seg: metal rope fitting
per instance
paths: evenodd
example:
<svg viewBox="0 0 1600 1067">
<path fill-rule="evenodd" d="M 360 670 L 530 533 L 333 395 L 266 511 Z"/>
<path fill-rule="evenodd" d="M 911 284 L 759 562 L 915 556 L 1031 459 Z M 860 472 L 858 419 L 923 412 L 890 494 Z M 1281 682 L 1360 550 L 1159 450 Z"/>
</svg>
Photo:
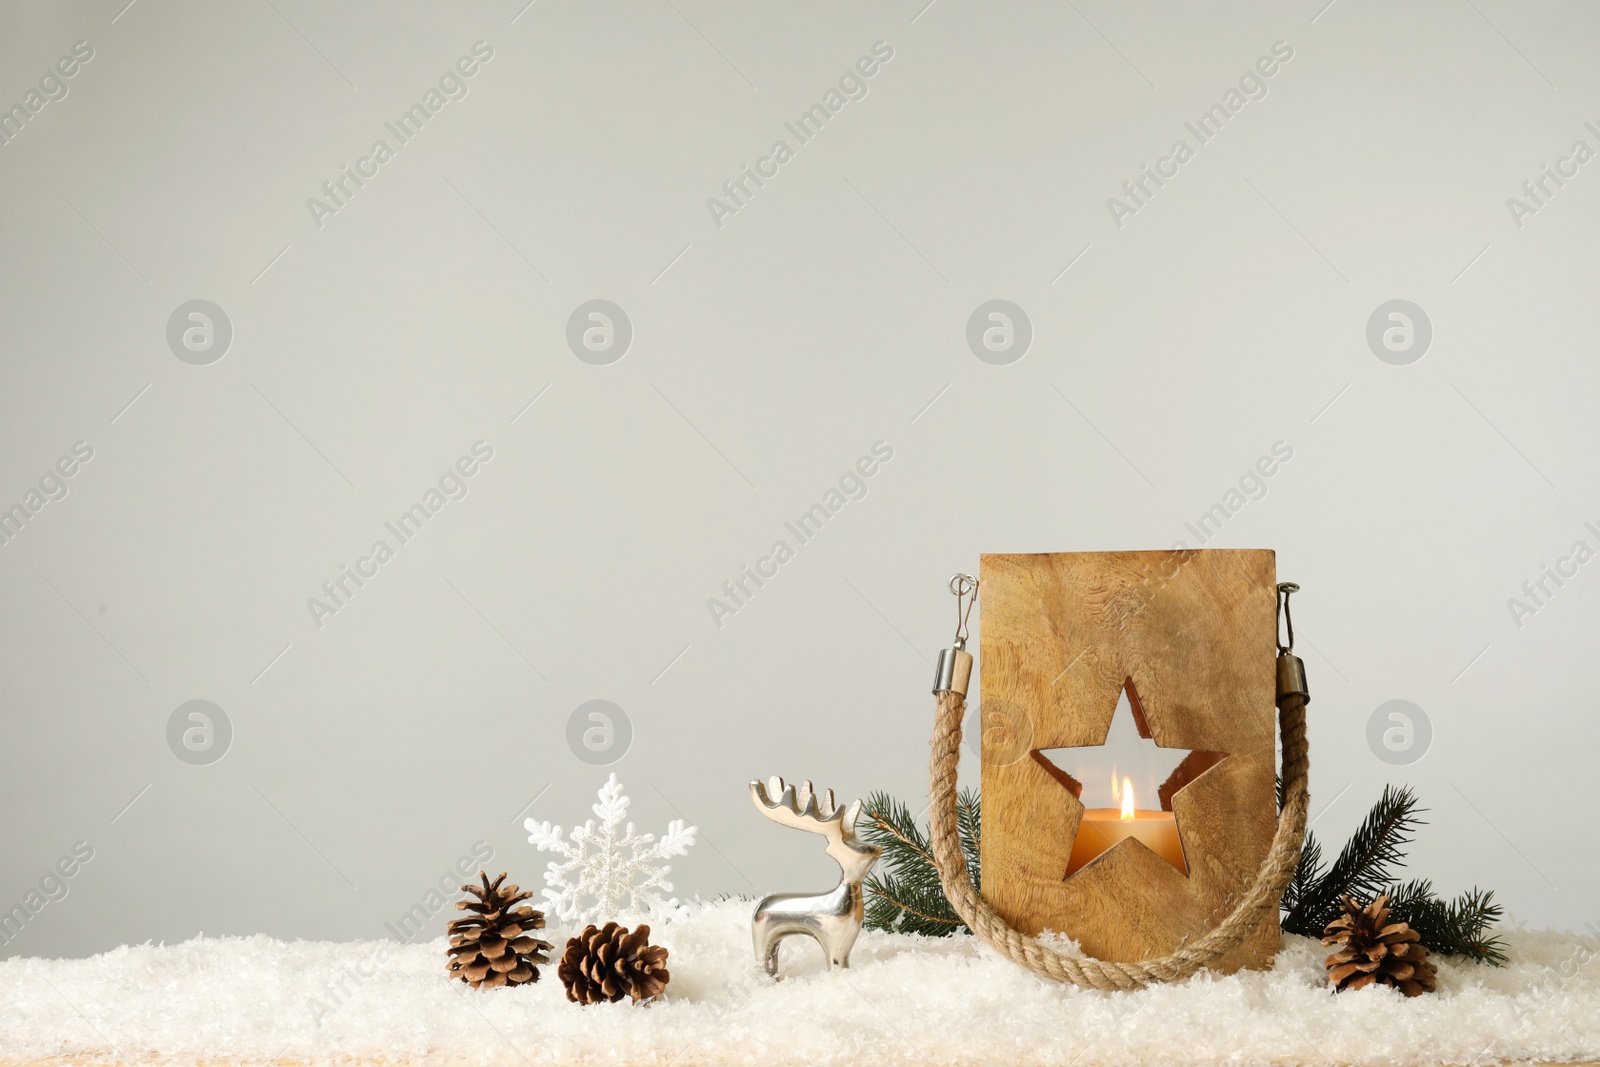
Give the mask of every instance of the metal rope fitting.
<svg viewBox="0 0 1600 1067">
<path fill-rule="evenodd" d="M 965 649 L 968 635 L 968 620 L 977 600 L 979 580 L 971 574 L 958 573 L 950 579 L 949 589 L 957 600 L 957 624 L 953 647 L 939 651 L 932 693 L 953 692 L 965 697 L 969 687 L 973 658 Z"/>
<path fill-rule="evenodd" d="M 1287 644 L 1279 644 L 1276 666 L 1276 702 L 1281 705 L 1286 696 L 1299 695 L 1307 705 L 1310 698 L 1303 662 L 1300 658 L 1293 654 L 1294 638 L 1289 602 L 1290 595 L 1300 589 L 1296 583 L 1285 582 L 1277 586 L 1277 602 L 1278 612 L 1285 626 Z"/>
<path fill-rule="evenodd" d="M 1303 661 L 1298 657 L 1286 651 L 1279 654 L 1276 663 L 1276 681 L 1277 703 L 1281 704 L 1285 697 L 1297 694 L 1303 698 L 1303 702 L 1308 704 L 1310 697 Z"/>
<path fill-rule="evenodd" d="M 961 648 L 947 648 L 940 651 L 936 663 L 935 679 L 932 691 L 935 695 L 944 692 L 954 692 L 964 697 L 967 695 L 973 661 L 972 655 Z"/>
</svg>

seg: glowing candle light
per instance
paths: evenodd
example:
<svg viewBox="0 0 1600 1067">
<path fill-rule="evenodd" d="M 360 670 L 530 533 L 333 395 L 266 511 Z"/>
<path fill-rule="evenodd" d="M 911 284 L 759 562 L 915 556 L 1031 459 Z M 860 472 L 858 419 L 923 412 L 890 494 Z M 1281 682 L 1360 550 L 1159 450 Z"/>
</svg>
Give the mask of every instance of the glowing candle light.
<svg viewBox="0 0 1600 1067">
<path fill-rule="evenodd" d="M 1130 838 L 1137 840 L 1185 874 L 1187 870 L 1173 812 L 1137 810 L 1131 779 L 1124 777 L 1119 784 L 1113 771 L 1112 786 L 1113 799 L 1120 798 L 1120 808 L 1086 808 L 1073 845 L 1066 874 L 1070 876 L 1122 841 Z"/>
</svg>

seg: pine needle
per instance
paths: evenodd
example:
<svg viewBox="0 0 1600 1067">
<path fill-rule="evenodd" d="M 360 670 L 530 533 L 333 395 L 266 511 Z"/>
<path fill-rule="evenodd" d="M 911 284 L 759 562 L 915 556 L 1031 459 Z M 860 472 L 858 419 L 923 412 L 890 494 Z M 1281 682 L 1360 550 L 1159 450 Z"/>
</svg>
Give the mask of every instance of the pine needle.
<svg viewBox="0 0 1600 1067">
<path fill-rule="evenodd" d="M 883 849 L 883 858 L 865 882 L 868 896 L 865 919 L 866 928 L 938 936 L 968 931 L 966 924 L 954 912 L 944 895 L 932 857 L 927 830 L 918 824 L 906 805 L 879 791 L 869 796 L 863 812 L 864 819 L 859 825 L 862 838 Z M 974 885 L 981 885 L 979 864 L 981 821 L 979 796 L 972 790 L 962 790 L 957 799 L 957 824 L 962 848 Z"/>
</svg>

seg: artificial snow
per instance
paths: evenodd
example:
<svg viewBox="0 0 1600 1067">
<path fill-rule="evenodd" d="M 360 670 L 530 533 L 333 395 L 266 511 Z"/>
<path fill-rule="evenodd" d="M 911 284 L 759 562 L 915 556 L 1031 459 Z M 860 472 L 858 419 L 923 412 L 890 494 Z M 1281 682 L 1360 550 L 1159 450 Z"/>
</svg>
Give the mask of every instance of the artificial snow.
<svg viewBox="0 0 1600 1067">
<path fill-rule="evenodd" d="M 123 947 L 87 960 L 8 959 L 0 963 L 0 1061 L 26 1061 L 61 1055 L 126 1061 L 346 1064 L 352 1059 L 436 1065 L 650 1064 L 655 1065 L 1069 1065 L 1440 1064 L 1486 1064 L 1514 1060 L 1561 1062 L 1600 1058 L 1600 943 L 1565 933 L 1504 931 L 1511 962 L 1501 969 L 1438 957 L 1438 993 L 1409 1000 L 1380 986 L 1334 996 L 1324 985 L 1324 948 L 1310 938 L 1286 937 L 1274 969 L 1220 977 L 1203 973 L 1185 983 L 1123 994 L 1082 990 L 1036 979 L 969 935 L 942 939 L 863 932 L 848 971 L 825 973 L 817 945 L 799 937 L 783 942 L 781 982 L 765 977 L 750 948 L 750 900 L 690 905 L 687 916 L 652 927 L 652 941 L 670 948 L 671 983 L 664 999 L 642 1007 L 626 1002 L 581 1008 L 567 1001 L 552 963 L 533 986 L 476 991 L 445 978 L 445 942 L 282 942 L 263 936 L 195 939 L 175 946 Z M 545 931 L 558 956 L 570 929 Z"/>
</svg>

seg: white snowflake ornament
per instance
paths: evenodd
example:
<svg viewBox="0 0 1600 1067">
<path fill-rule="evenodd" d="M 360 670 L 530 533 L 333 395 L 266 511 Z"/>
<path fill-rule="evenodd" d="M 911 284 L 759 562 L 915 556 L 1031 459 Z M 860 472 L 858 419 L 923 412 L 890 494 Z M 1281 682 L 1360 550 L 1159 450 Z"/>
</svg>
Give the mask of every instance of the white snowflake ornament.
<svg viewBox="0 0 1600 1067">
<path fill-rule="evenodd" d="M 541 894 L 560 921 L 574 923 L 613 919 L 624 910 L 642 911 L 662 917 L 680 911 L 677 898 L 662 899 L 673 887 L 665 878 L 672 868 L 652 862 L 676 855 L 685 855 L 696 840 L 697 828 L 673 819 L 659 842 L 652 834 L 636 835 L 632 822 L 618 835 L 630 802 L 614 772 L 598 792 L 599 802 L 591 808 L 601 823 L 590 820 L 573 830 L 565 841 L 561 827 L 527 818 L 524 823 L 530 842 L 541 851 L 555 852 L 564 858 L 563 862 L 551 861 L 545 873 L 546 887 Z"/>
</svg>

